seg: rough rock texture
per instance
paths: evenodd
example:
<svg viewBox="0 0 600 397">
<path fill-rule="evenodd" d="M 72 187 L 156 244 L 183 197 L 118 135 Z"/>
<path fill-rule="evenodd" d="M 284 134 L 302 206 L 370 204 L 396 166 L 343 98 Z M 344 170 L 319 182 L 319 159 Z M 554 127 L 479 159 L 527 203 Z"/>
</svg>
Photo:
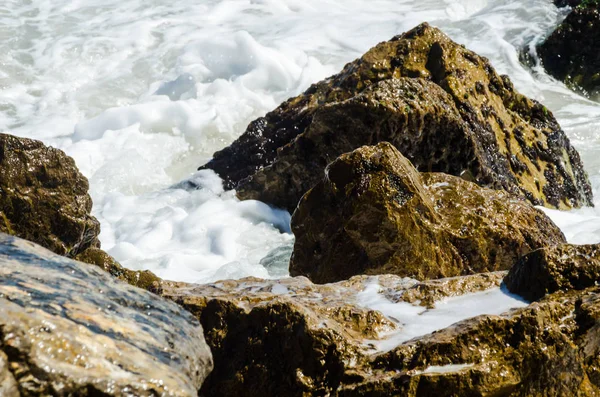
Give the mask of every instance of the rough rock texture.
<svg viewBox="0 0 600 397">
<path fill-rule="evenodd" d="M 0 395 L 16 395 L 15 386 L 21 396 L 189 396 L 195 395 L 212 367 L 212 357 L 204 340 L 202 328 L 196 319 L 176 305 L 148 292 L 117 281 L 99 268 L 58 256 L 32 243 L 0 233 Z"/>
<path fill-rule="evenodd" d="M 562 23 L 538 48 L 539 55 L 546 70 L 549 74 L 573 87 L 587 91 L 590 95 L 595 96 L 600 92 L 600 13 L 599 4 L 594 1 L 588 1 L 573 10 Z"/>
<path fill-rule="evenodd" d="M 0 232 L 17 236 L 34 242 L 58 254 L 72 257 L 90 247 L 99 247 L 98 235 L 100 231 L 99 222 L 91 215 L 92 201 L 88 193 L 89 184 L 87 180 L 78 170 L 73 159 L 60 150 L 46 146 L 40 141 L 0 134 Z"/>
<path fill-rule="evenodd" d="M 408 160 L 389 143 L 381 143 L 376 146 L 366 146 L 341 156 L 329 165 L 322 180 L 304 196 L 292 218 L 292 229 L 296 238 L 290 265 L 290 275 L 305 275 L 314 282 L 323 283 L 341 280 L 360 274 L 393 274 L 421 279 L 437 278 L 508 269 L 523 255 L 537 248 L 565 242 L 562 232 L 541 212 L 525 201 L 503 191 L 487 189 L 457 177 L 439 173 L 419 174 Z"/>
<path fill-rule="evenodd" d="M 411 299 L 409 292 L 420 291 L 422 297 L 436 302 L 426 291 L 437 293 L 445 288 L 450 294 L 477 290 L 491 284 L 498 285 L 499 273 L 425 282 L 421 283 L 388 275 L 375 277 L 359 276 L 344 282 L 326 285 L 314 285 L 303 277 L 276 281 L 249 279 L 222 282 L 203 286 L 168 283 L 164 285 L 165 295 L 183 305 L 200 319 L 207 332 L 206 337 L 215 357 L 215 369 L 201 389 L 201 396 L 394 396 L 592 396 L 600 392 L 600 288 L 593 287 L 583 291 L 557 292 L 527 307 L 501 315 L 485 315 L 465 320 L 442 330 L 407 341 L 386 352 L 373 352 L 364 341 L 396 324 L 395 320 L 375 311 L 357 307 L 352 298 L 376 279 L 384 295 L 392 302 Z"/>
<path fill-rule="evenodd" d="M 344 381 L 347 368 L 363 365 L 372 350 L 363 340 L 375 339 L 399 328 L 398 320 L 387 318 L 379 312 L 358 306 L 355 297 L 368 286 L 377 283 L 381 289 L 380 293 L 392 302 L 404 301 L 416 304 L 417 301 L 433 303 L 442 298 L 499 286 L 504 272 L 421 283 L 415 280 L 388 275 L 376 277 L 358 276 L 343 282 L 327 285 L 316 285 L 303 277 L 274 280 L 263 280 L 252 278 L 229 280 L 207 285 L 163 282 L 163 295 L 179 303 L 199 318 L 206 332 L 205 336 L 215 358 L 215 368 L 202 387 L 200 396 L 278 396 L 325 395 L 335 391 Z"/>
<path fill-rule="evenodd" d="M 516 92 L 508 77 L 498 75 L 487 60 L 455 43 L 436 28 L 423 24 L 410 31 L 374 47 L 359 59 L 347 65 L 340 73 L 312 86 L 303 94 L 287 101 L 264 117 L 251 123 L 244 134 L 230 146 L 214 154 L 214 158 L 202 168 L 214 169 L 224 179 L 227 188 L 236 188 L 241 199 L 258 199 L 292 211 L 304 193 L 319 180 L 326 165 L 341 154 L 369 144 L 390 141 L 422 171 L 441 171 L 462 176 L 481 185 L 522 195 L 535 204 L 563 208 L 591 205 L 591 189 L 579 157 L 551 113 L 542 105 Z"/>
<path fill-rule="evenodd" d="M 125 269 L 106 253 L 100 249 L 100 243 L 97 237 L 100 232 L 100 224 L 90 213 L 92 206 L 92 200 L 88 193 L 89 184 L 87 180 L 78 170 L 73 159 L 60 150 L 46 146 L 39 141 L 4 134 L 0 134 L 0 232 L 12 235 L 32 241 L 58 254 L 99 266 L 116 277 L 133 285 L 156 292 L 160 280 L 149 271 L 133 271 Z"/>
<path fill-rule="evenodd" d="M 526 255 L 510 270 L 505 280 L 506 285 L 511 292 L 518 294 L 530 301 L 538 300 L 547 294 L 562 290 L 581 290 L 595 285 L 600 282 L 600 245 L 575 245 L 565 244 L 536 250 Z"/>
</svg>

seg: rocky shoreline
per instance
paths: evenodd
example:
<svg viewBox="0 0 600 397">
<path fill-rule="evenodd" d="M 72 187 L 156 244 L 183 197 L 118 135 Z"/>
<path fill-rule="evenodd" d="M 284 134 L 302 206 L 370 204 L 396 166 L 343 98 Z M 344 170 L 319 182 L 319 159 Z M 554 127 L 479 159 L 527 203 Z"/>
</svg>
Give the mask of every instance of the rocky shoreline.
<svg viewBox="0 0 600 397">
<path fill-rule="evenodd" d="M 508 76 L 498 75 L 488 60 L 452 41 L 440 30 L 425 23 L 376 46 L 334 76 L 319 82 L 248 126 L 247 132 L 200 168 L 214 170 L 241 199 L 256 199 L 293 212 L 291 227 L 295 237 L 288 278 L 269 280 L 250 278 L 199 285 L 161 280 L 149 271 L 127 270 L 100 248 L 100 223 L 92 216 L 88 182 L 69 156 L 38 141 L 0 134 L 0 396 L 247 396 L 595 396 L 600 392 L 600 245 L 569 245 L 561 231 L 536 205 L 566 210 L 592 204 L 592 190 L 579 156 L 551 112 L 543 105 L 517 92 Z M 596 3 L 577 4 L 565 23 L 540 48 L 540 55 L 550 71 L 552 62 L 544 54 L 557 54 L 555 39 L 578 30 L 564 28 L 582 13 L 598 16 Z M 594 91 L 595 58 L 579 54 L 590 71 L 567 80 L 586 90 Z"/>
</svg>

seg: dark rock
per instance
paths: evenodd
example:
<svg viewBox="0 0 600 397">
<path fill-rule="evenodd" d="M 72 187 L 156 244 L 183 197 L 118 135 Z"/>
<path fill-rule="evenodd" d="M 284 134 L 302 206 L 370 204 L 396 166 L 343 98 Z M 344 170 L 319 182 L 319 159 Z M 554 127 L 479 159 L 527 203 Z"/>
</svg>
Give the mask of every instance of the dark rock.
<svg viewBox="0 0 600 397">
<path fill-rule="evenodd" d="M 591 189 L 579 157 L 551 113 L 542 105 L 516 92 L 508 77 L 498 75 L 487 60 L 453 42 L 438 29 L 423 24 L 410 31 L 372 48 L 361 58 L 347 65 L 342 72 L 312 86 L 303 94 L 284 103 L 278 108 L 250 124 L 245 133 L 230 146 L 214 154 L 214 158 L 202 168 L 214 169 L 224 180 L 227 188 L 236 188 L 241 199 L 257 199 L 293 211 L 302 195 L 319 180 L 326 165 L 341 154 L 364 145 L 390 141 L 422 171 L 447 172 L 472 180 L 481 185 L 518 194 L 537 204 L 561 208 L 591 205 Z"/>
<path fill-rule="evenodd" d="M 549 74 L 576 89 L 582 89 L 591 95 L 596 96 L 600 91 L 600 12 L 597 2 L 585 2 L 580 6 L 574 9 L 563 22 L 538 48 L 539 55 L 546 70 Z"/>
<path fill-rule="evenodd" d="M 419 173 L 405 157 L 389 143 L 381 143 L 376 146 L 366 146 L 341 156 L 329 165 L 322 180 L 303 197 L 292 217 L 292 229 L 296 238 L 290 265 L 290 275 L 303 275 L 318 283 L 338 281 L 360 274 L 393 274 L 421 279 L 437 278 L 508 269 L 523 255 L 537 248 L 565 242 L 563 234 L 545 215 L 527 202 L 504 191 L 487 189 L 457 177 L 439 173 Z"/>
<path fill-rule="evenodd" d="M 530 301 L 538 300 L 547 294 L 562 290 L 581 290 L 596 285 L 600 280 L 600 245 L 575 245 L 565 244 L 536 250 L 526 255 L 510 270 L 505 280 L 506 285 L 511 292 L 518 294 Z"/>
<path fill-rule="evenodd" d="M 568 6 L 573 7 L 573 8 L 579 6 L 582 2 L 587 0 L 554 0 L 554 4 L 558 7 L 560 8 Z"/>
<path fill-rule="evenodd" d="M 195 395 L 212 368 L 212 356 L 205 342 L 202 328 L 196 319 L 176 305 L 148 292 L 116 280 L 98 267 L 74 261 L 57 255 L 32 243 L 0 233 L 0 394 L 10 396 L 190 396 Z"/>
<path fill-rule="evenodd" d="M 89 247 L 99 247 L 98 235 L 100 231 L 99 222 L 91 215 L 92 201 L 88 193 L 89 184 L 87 180 L 78 170 L 73 159 L 60 150 L 46 146 L 40 141 L 0 134 L 0 232 L 17 236 L 34 242 L 58 254 L 73 257 Z"/>
</svg>

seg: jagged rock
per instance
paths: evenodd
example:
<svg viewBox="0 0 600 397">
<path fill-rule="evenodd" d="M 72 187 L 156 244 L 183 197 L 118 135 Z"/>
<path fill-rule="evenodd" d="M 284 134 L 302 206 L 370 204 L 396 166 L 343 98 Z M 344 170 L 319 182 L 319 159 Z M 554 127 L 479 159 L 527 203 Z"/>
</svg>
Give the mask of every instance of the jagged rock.
<svg viewBox="0 0 600 397">
<path fill-rule="evenodd" d="M 58 254 L 99 266 L 116 277 L 133 285 L 154 291 L 158 288 L 160 279 L 148 271 L 132 271 L 124 268 L 101 249 L 99 239 L 100 225 L 96 218 L 91 215 L 92 201 L 88 193 L 89 185 L 87 180 L 78 170 L 73 159 L 60 150 L 46 146 L 39 141 L 4 134 L 0 134 L 0 232 L 12 235 L 32 241 Z"/>
<path fill-rule="evenodd" d="M 523 257 L 509 272 L 505 280 L 506 285 L 511 292 L 518 294 L 531 301 L 538 300 L 547 294 L 562 290 L 581 290 L 596 285 L 600 280 L 600 245 L 577 245 L 566 244 L 544 248 L 532 252 Z"/>
<path fill-rule="evenodd" d="M 17 236 L 34 242 L 58 254 L 72 257 L 90 247 L 99 247 L 98 235 L 100 231 L 99 222 L 91 215 L 92 201 L 88 193 L 89 185 L 87 180 L 78 170 L 73 159 L 60 150 L 46 146 L 39 141 L 4 134 L 0 134 L 0 232 Z"/>
<path fill-rule="evenodd" d="M 359 276 L 336 284 L 316 285 L 301 277 L 278 280 L 243 279 L 199 286 L 167 282 L 163 287 L 166 296 L 180 303 L 199 318 L 207 332 L 206 337 L 215 357 L 215 368 L 200 391 L 200 396 L 297 396 L 320 395 L 343 396 L 550 396 L 594 396 L 600 392 L 600 288 L 593 287 L 583 291 L 557 292 L 534 304 L 499 315 L 483 315 L 462 321 L 447 328 L 400 343 L 387 351 L 373 350 L 369 343 L 390 333 L 390 327 L 399 327 L 397 320 L 357 305 L 357 298 L 375 283 L 389 303 L 413 300 L 415 292 L 435 305 L 440 299 L 431 295 L 445 290 L 447 294 L 459 294 L 498 284 L 501 273 L 423 282 L 391 276 Z"/>
<path fill-rule="evenodd" d="M 541 212 L 527 202 L 504 191 L 487 189 L 457 177 L 439 173 L 419 173 L 405 157 L 389 143 L 381 143 L 376 146 L 366 146 L 341 156 L 329 165 L 322 180 L 303 197 L 292 217 L 292 229 L 296 238 L 290 265 L 290 275 L 307 275 L 313 282 L 322 283 L 342 280 L 358 274 L 393 274 L 421 279 L 438 278 L 508 269 L 523 255 L 537 248 L 565 242 L 562 232 Z"/>
<path fill-rule="evenodd" d="M 383 298 L 393 302 L 428 302 L 432 305 L 441 298 L 479 291 L 499 285 L 504 273 L 496 273 L 422 283 L 415 280 L 389 275 L 375 277 L 359 276 L 336 284 L 316 285 L 304 277 L 269 280 L 251 278 L 224 281 L 207 285 L 163 282 L 163 295 L 180 304 L 198 317 L 206 331 L 205 335 L 215 360 L 215 368 L 202 387 L 200 396 L 287 396 L 335 394 L 336 388 L 346 381 L 353 381 L 344 374 L 349 370 L 368 364 L 371 347 L 364 341 L 384 338 L 392 331 L 401 329 L 397 319 L 386 318 L 382 313 L 360 306 L 356 299 L 369 286 L 377 285 Z"/>
<path fill-rule="evenodd" d="M 554 77 L 577 89 L 582 89 L 595 97 L 600 91 L 600 15 L 599 4 L 594 1 L 588 1 L 573 10 L 562 23 L 538 48 L 538 53 L 547 72 Z"/>
<path fill-rule="evenodd" d="M 591 189 L 579 156 L 551 113 L 542 105 L 516 92 L 508 77 L 498 75 L 487 60 L 453 42 L 439 30 L 424 23 L 412 30 L 374 47 L 359 59 L 347 65 L 340 73 L 312 86 L 303 94 L 287 101 L 265 116 L 251 123 L 244 134 L 230 146 L 214 154 L 214 158 L 201 168 L 213 169 L 225 180 L 226 188 L 236 188 L 241 199 L 257 199 L 293 211 L 302 195 L 319 180 L 326 165 L 338 156 L 362 146 L 390 141 L 422 171 L 444 172 L 458 175 L 484 186 L 505 190 L 525 197 L 535 204 L 563 208 L 591 205 Z"/>
<path fill-rule="evenodd" d="M 0 395 L 45 396 L 53 395 L 66 396 L 194 396 L 212 367 L 212 358 L 203 336 L 202 328 L 196 319 L 176 305 L 148 292 L 117 281 L 99 268 L 59 256 L 30 242 L 0 233 Z"/>
</svg>

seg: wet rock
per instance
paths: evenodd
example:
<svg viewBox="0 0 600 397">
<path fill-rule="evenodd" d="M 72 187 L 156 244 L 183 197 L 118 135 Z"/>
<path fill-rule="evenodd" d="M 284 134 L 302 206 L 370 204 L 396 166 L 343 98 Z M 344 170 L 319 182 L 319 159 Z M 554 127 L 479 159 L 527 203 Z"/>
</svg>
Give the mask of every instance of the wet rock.
<svg viewBox="0 0 600 397">
<path fill-rule="evenodd" d="M 531 301 L 538 300 L 547 294 L 562 290 L 581 290 L 596 285 L 600 280 L 600 245 L 577 245 L 565 244 L 536 250 L 526 255 L 510 270 L 505 280 L 506 285 L 511 292 L 518 294 Z"/>
<path fill-rule="evenodd" d="M 204 340 L 202 328 L 196 319 L 176 305 L 150 293 L 118 281 L 97 267 L 71 260 L 52 253 L 32 243 L 0 233 L 0 395 L 14 395 L 15 384 L 21 396 L 59 395 L 96 396 L 194 396 L 212 367 L 212 357 Z"/>
<path fill-rule="evenodd" d="M 568 85 L 578 90 L 582 89 L 593 96 L 597 96 L 600 91 L 600 14 L 598 2 L 593 1 L 587 1 L 572 11 L 563 22 L 538 48 L 538 53 L 547 72 L 554 77 L 563 81 Z"/>
<path fill-rule="evenodd" d="M 482 186 L 505 190 L 525 197 L 533 203 L 561 209 L 591 204 L 591 189 L 580 159 L 551 113 L 542 105 L 516 92 L 508 77 L 498 75 L 487 60 L 455 43 L 436 28 L 423 24 L 412 30 L 374 47 L 359 59 L 347 65 L 340 73 L 312 86 L 303 94 L 287 101 L 265 116 L 251 123 L 244 134 L 230 146 L 214 154 L 214 158 L 202 168 L 214 169 L 225 181 L 226 187 L 235 188 L 242 199 L 257 199 L 293 211 L 302 195 L 319 180 L 326 165 L 340 155 L 364 145 L 372 145 L 382 141 L 390 141 L 421 171 L 446 172 L 472 180 Z"/>
<path fill-rule="evenodd" d="M 292 218 L 292 229 L 296 238 L 290 265 L 290 275 L 303 275 L 318 283 L 338 281 L 359 274 L 394 274 L 422 280 L 509 269 L 523 255 L 537 248 L 565 242 L 562 232 L 541 212 L 527 202 L 504 191 L 487 189 L 457 177 L 439 173 L 419 173 L 405 157 L 389 143 L 381 143 L 376 146 L 366 146 L 341 156 L 329 165 L 322 180 L 304 196 Z"/>
<path fill-rule="evenodd" d="M 372 349 L 364 340 L 382 339 L 390 332 L 401 328 L 397 319 L 389 319 L 379 312 L 358 305 L 357 296 L 369 286 L 378 285 L 381 295 L 391 302 L 415 302 L 415 296 L 433 303 L 443 297 L 478 291 L 499 285 L 503 274 L 471 276 L 434 284 L 390 275 L 374 277 L 360 276 L 335 284 L 316 285 L 303 277 L 269 280 L 251 278 L 224 281 L 207 285 L 198 285 L 164 282 L 163 295 L 179 303 L 199 318 L 206 332 L 205 336 L 215 358 L 215 368 L 202 387 L 201 396 L 232 396 L 237 395 L 264 396 L 335 395 L 336 389 L 346 382 L 353 382 L 354 374 L 348 377 L 348 373 L 368 365 Z M 487 276 L 488 282 L 481 282 Z"/>
<path fill-rule="evenodd" d="M 558 7 L 560 8 L 568 6 L 573 7 L 575 7 L 579 6 L 582 2 L 582 0 L 554 0 L 554 4 Z"/>
<path fill-rule="evenodd" d="M 87 180 L 78 170 L 73 159 L 60 150 L 46 146 L 39 141 L 4 134 L 0 134 L 0 232 L 17 236 L 34 242 L 58 254 L 72 257 L 90 247 L 99 247 L 98 235 L 100 231 L 99 222 L 91 215 L 92 201 L 88 193 L 89 184 Z"/>
</svg>

